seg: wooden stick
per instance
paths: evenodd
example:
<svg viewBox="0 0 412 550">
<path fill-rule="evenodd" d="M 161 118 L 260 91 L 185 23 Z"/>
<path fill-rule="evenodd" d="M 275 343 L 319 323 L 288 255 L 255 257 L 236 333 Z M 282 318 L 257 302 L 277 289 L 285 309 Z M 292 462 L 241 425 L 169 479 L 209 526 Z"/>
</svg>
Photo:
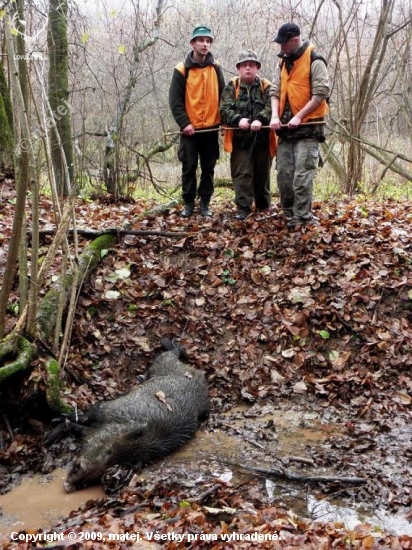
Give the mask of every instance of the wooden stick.
<svg viewBox="0 0 412 550">
<path fill-rule="evenodd" d="M 218 131 L 223 130 L 232 130 L 234 131 L 238 130 L 242 130 L 238 127 L 234 127 L 220 126 L 220 127 L 204 129 L 196 130 L 195 131 L 196 134 L 201 133 Z M 326 124 L 326 121 L 316 121 L 312 122 L 301 123 L 299 126 L 324 125 Z M 179 131 L 175 132 L 164 133 L 164 136 L 182 135 L 184 132 Z M 271 126 L 262 126 L 261 129 L 269 129 Z M 285 124 L 282 124 L 281 127 L 285 128 L 289 125 Z"/>
<path fill-rule="evenodd" d="M 195 130 L 195 133 L 202 133 L 218 131 L 222 129 L 222 127 L 217 127 L 215 128 L 211 128 L 199 130 Z M 180 131 L 175 131 L 177 132 L 173 132 L 165 133 L 164 136 L 170 136 L 182 134 L 184 133 Z"/>
</svg>

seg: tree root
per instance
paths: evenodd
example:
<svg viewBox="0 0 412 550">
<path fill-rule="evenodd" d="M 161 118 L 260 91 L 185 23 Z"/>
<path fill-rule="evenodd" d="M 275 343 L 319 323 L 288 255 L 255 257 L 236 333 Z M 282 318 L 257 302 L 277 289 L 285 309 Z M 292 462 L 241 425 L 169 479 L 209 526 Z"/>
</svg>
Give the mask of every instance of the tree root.
<svg viewBox="0 0 412 550">
<path fill-rule="evenodd" d="M 36 348 L 25 337 L 20 337 L 18 338 L 9 338 L 0 343 L 0 362 L 4 365 L 0 367 L 0 383 L 8 378 L 17 372 L 25 370 L 29 368 L 32 360 L 36 354 Z M 7 360 L 11 357 L 10 361 Z"/>
<path fill-rule="evenodd" d="M 38 354 L 37 347 L 24 337 L 10 337 L 0 343 L 0 362 L 2 365 L 0 368 L 0 383 L 6 380 L 16 373 L 30 368 L 32 361 Z M 57 361 L 53 358 L 49 358 L 46 364 L 46 370 L 48 375 L 48 379 L 46 391 L 46 398 L 49 408 L 59 413 L 66 413 L 73 411 L 61 398 L 60 394 L 61 390 L 60 375 L 60 371 Z"/>
</svg>

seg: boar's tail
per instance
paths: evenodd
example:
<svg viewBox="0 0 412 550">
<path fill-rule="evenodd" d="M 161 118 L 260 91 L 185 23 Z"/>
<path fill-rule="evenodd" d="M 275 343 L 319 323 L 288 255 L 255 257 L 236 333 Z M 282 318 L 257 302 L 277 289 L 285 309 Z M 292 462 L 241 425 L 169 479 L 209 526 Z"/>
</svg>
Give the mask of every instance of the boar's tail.
<svg viewBox="0 0 412 550">
<path fill-rule="evenodd" d="M 171 340 L 167 338 L 163 337 L 161 340 L 161 343 L 163 350 L 168 351 L 175 351 L 176 355 L 177 355 L 178 359 L 184 361 L 188 359 L 188 356 L 186 352 L 175 340 Z"/>
</svg>

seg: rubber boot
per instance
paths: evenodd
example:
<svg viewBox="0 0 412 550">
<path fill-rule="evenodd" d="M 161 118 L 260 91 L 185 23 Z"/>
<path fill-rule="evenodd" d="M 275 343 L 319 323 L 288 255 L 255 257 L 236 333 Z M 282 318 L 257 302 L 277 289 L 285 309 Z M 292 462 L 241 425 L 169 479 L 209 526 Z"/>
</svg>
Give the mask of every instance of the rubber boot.
<svg viewBox="0 0 412 550">
<path fill-rule="evenodd" d="M 194 209 L 194 202 L 188 202 L 190 203 L 186 203 L 184 208 L 180 215 L 183 218 L 188 218 L 193 215 Z"/>
<path fill-rule="evenodd" d="M 200 202 L 200 211 L 202 216 L 205 217 L 212 217 L 213 215 L 210 209 L 209 208 L 210 198 L 208 197 L 201 197 Z"/>
</svg>

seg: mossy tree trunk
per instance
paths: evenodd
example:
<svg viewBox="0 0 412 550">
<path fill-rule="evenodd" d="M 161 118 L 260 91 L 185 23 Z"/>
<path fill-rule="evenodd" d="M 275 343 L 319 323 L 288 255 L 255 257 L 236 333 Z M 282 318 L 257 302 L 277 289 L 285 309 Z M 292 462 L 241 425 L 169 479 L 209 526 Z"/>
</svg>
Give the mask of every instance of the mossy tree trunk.
<svg viewBox="0 0 412 550">
<path fill-rule="evenodd" d="M 68 69 L 69 63 L 67 33 L 67 15 L 68 7 L 67 0 L 49 0 L 49 22 L 48 35 L 49 69 L 48 79 L 49 91 L 49 102 L 51 110 L 50 116 L 54 117 L 55 123 L 50 132 L 50 143 L 53 169 L 59 196 L 64 197 L 68 196 L 73 181 L 74 169 L 74 159 L 72 137 L 71 133 L 69 95 Z"/>
<path fill-rule="evenodd" d="M 0 137 L 1 135 L 0 144 L 0 169 L 3 170 L 7 167 L 13 168 L 13 150 L 14 146 L 13 131 L 13 118 L 12 107 L 9 90 L 7 84 L 2 63 L 0 65 Z"/>
</svg>

